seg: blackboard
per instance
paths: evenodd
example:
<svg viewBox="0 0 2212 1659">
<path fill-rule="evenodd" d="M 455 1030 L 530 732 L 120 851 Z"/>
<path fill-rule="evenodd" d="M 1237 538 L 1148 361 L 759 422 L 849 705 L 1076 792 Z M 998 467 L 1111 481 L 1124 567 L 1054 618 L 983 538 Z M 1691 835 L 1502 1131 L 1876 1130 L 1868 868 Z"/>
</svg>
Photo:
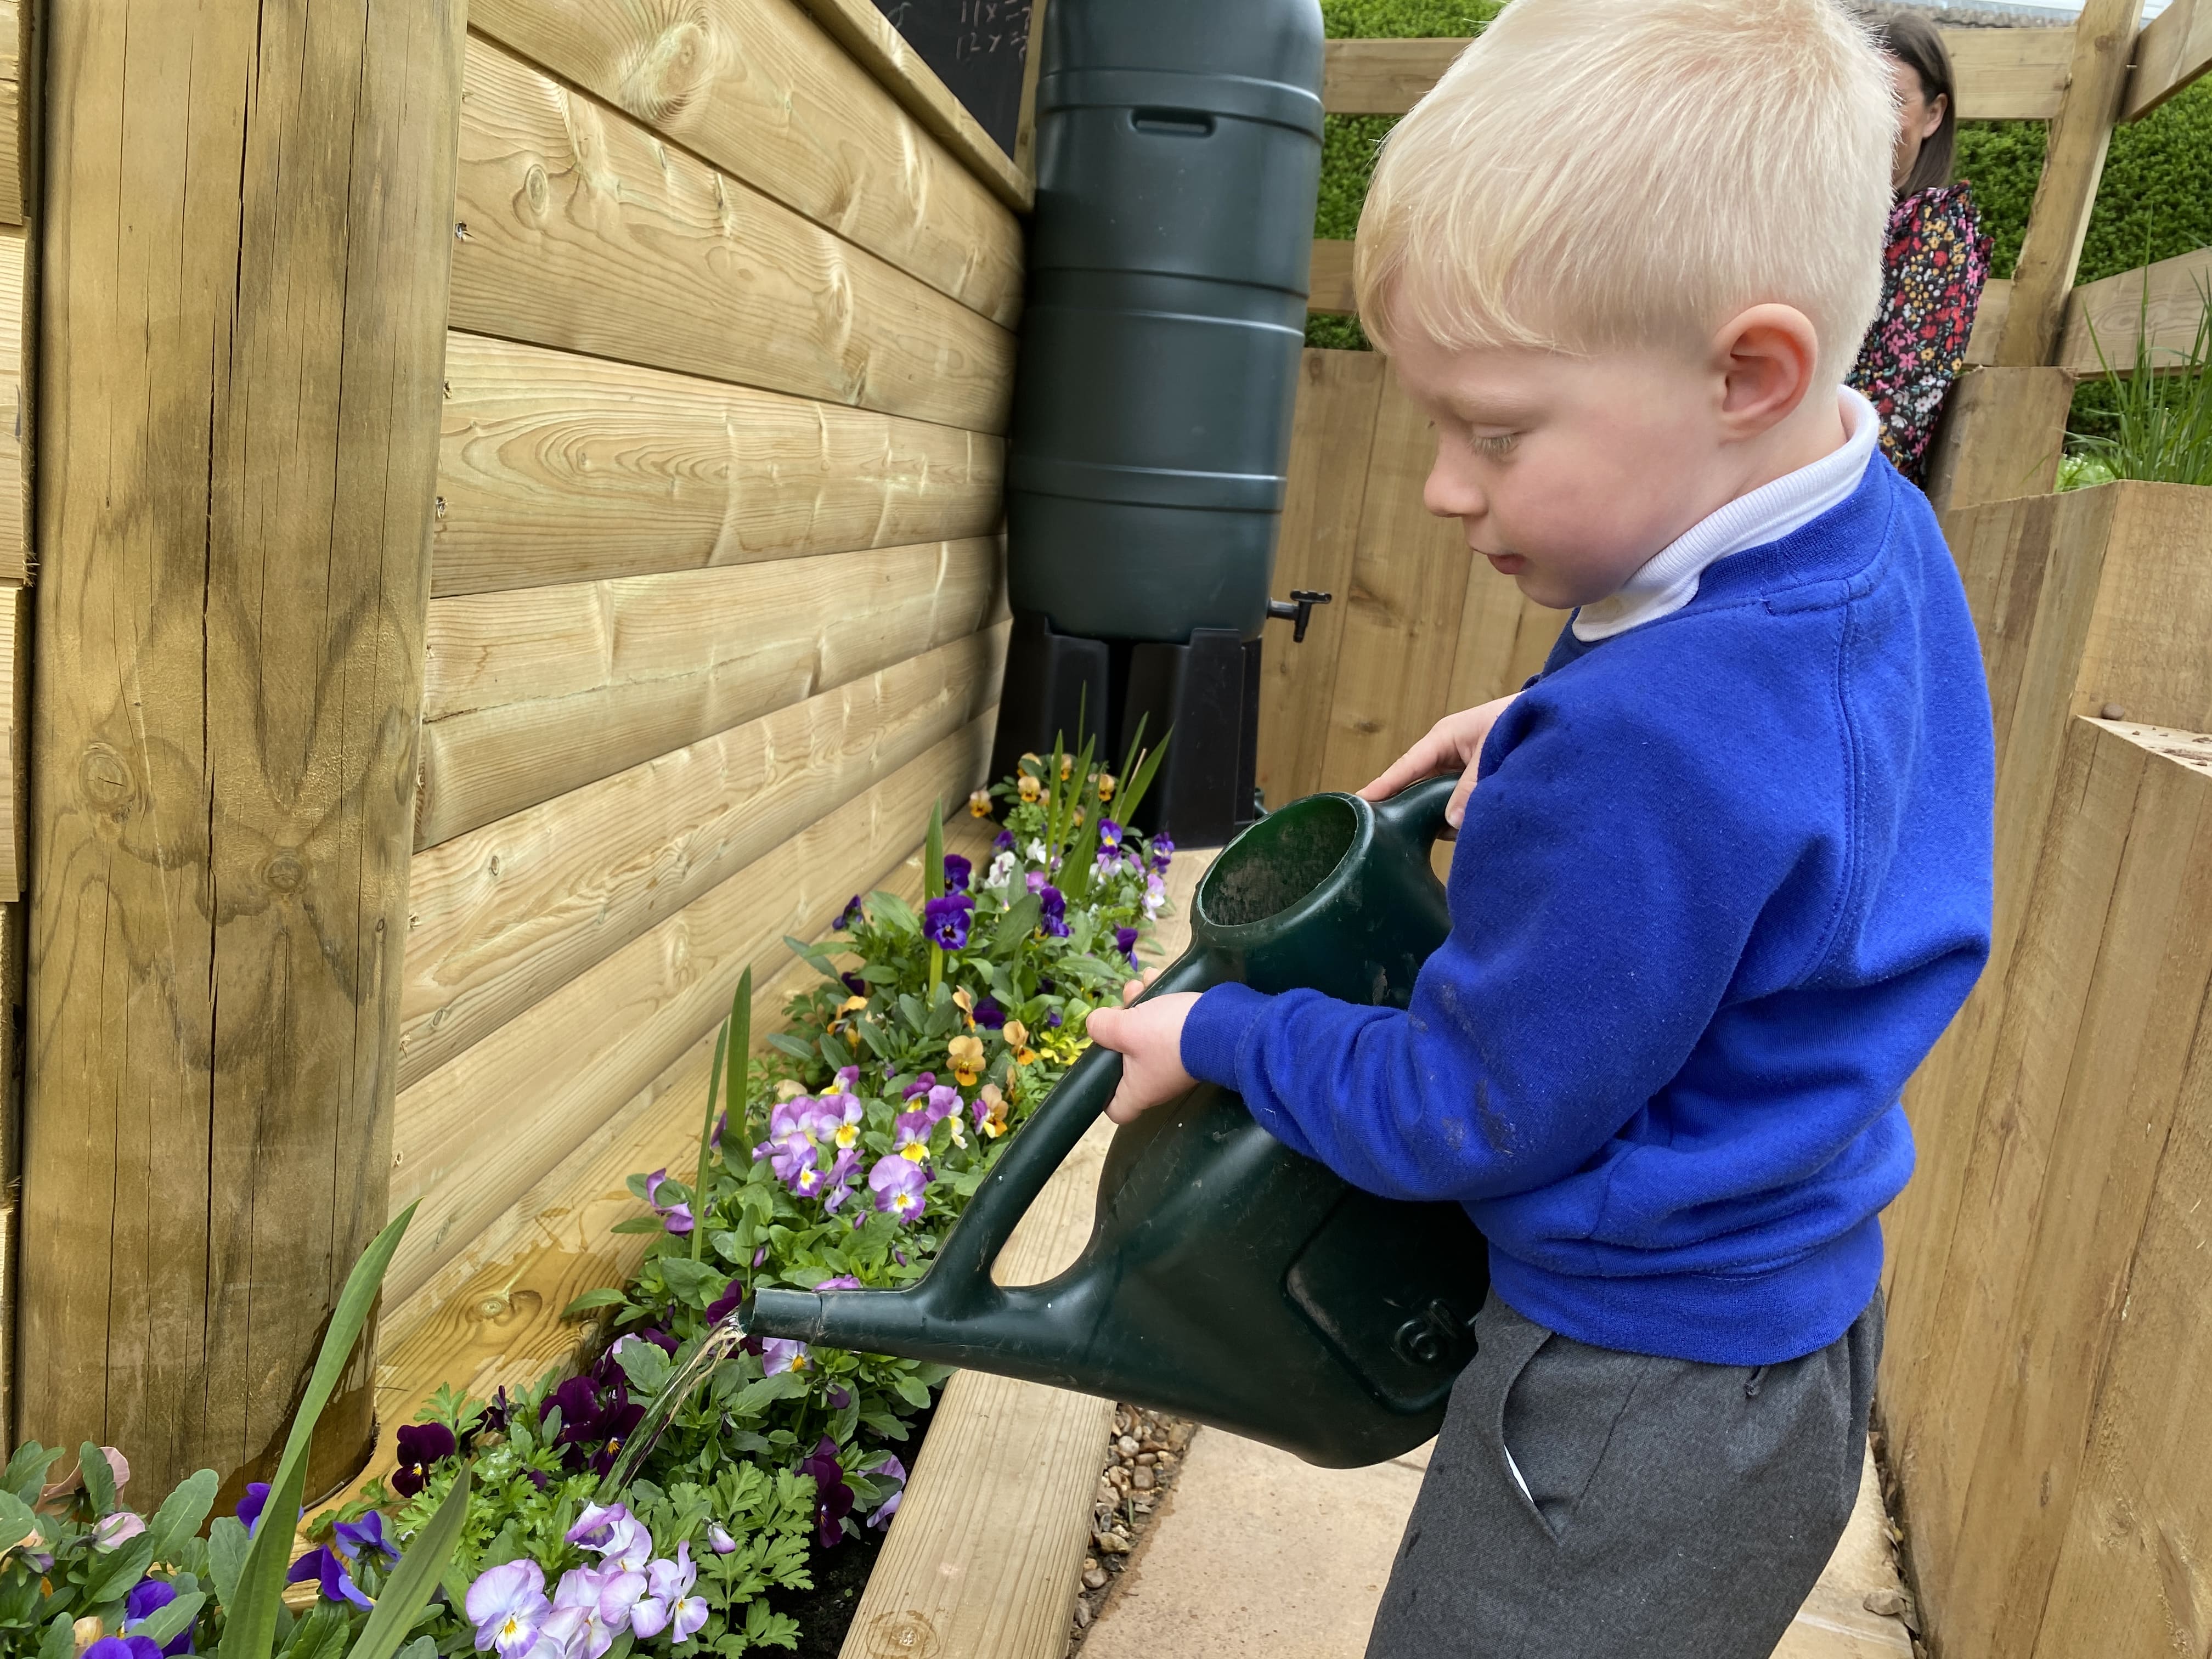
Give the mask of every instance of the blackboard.
<svg viewBox="0 0 2212 1659">
<path fill-rule="evenodd" d="M 1031 0 L 875 0 L 879 9 L 981 125 L 1010 154 L 1017 131 L 1032 9 Z"/>
</svg>

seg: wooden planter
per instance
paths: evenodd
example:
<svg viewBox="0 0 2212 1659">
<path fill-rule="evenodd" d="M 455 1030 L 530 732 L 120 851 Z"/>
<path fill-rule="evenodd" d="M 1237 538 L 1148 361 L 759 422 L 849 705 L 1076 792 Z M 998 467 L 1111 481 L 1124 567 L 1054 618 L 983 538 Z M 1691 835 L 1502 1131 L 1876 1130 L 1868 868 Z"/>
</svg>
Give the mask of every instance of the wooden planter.
<svg viewBox="0 0 2212 1659">
<path fill-rule="evenodd" d="M 2124 483 L 1959 508 L 1944 520 L 1983 637 L 1997 740 L 1996 930 L 1991 960 L 1972 1000 L 1908 1090 L 1921 1168 L 1889 1217 L 1891 1326 L 1879 1401 L 1896 1465 L 1922 1612 L 1947 1656 L 2165 1653 L 2169 1631 L 2203 1646 L 2212 1556 L 2212 1492 L 2202 1480 L 2203 1424 L 2212 1414 L 2212 1212 L 2198 1209 L 2212 1165 L 2212 489 Z"/>
</svg>

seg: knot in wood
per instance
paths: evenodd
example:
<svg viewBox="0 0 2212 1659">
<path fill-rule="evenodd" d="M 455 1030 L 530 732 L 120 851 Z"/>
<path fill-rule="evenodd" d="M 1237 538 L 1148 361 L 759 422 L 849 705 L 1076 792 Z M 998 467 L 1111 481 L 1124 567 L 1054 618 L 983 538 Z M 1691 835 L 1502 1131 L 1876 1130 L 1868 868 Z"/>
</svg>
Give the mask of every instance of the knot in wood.
<svg viewBox="0 0 2212 1659">
<path fill-rule="evenodd" d="M 272 856 L 264 866 L 263 877 L 267 885 L 276 892 L 287 894 L 295 891 L 305 880 L 305 867 L 295 849 L 282 849 Z"/>
<path fill-rule="evenodd" d="M 80 783 L 86 799 L 99 811 L 117 812 L 128 805 L 136 792 L 128 763 L 115 750 L 104 744 L 95 743 L 88 747 L 80 764 Z"/>
<path fill-rule="evenodd" d="M 934 1659 L 942 1645 L 928 1618 L 918 1610 L 909 1609 L 902 1612 L 878 1615 L 871 1626 L 866 1651 L 876 1659 Z"/>
</svg>

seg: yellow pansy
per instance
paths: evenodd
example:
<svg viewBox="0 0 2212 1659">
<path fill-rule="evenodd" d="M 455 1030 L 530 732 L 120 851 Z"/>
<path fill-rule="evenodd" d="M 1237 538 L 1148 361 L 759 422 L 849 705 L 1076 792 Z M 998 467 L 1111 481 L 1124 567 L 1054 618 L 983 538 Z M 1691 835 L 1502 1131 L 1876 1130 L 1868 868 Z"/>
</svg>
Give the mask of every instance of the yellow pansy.
<svg viewBox="0 0 2212 1659">
<path fill-rule="evenodd" d="M 985 1108 L 985 1115 L 979 1126 L 984 1135 L 994 1139 L 1006 1133 L 1009 1127 L 1007 1121 L 1008 1103 L 997 1085 L 986 1083 L 979 1092 L 976 1101 Z"/>
<path fill-rule="evenodd" d="M 1097 781 L 1097 791 L 1098 798 L 1102 803 L 1110 802 L 1117 786 L 1115 779 L 1109 774 L 1101 772 Z"/>
<path fill-rule="evenodd" d="M 1072 776 L 1073 767 L 1073 757 L 1064 755 L 1060 757 L 1060 776 L 1063 781 Z"/>
<path fill-rule="evenodd" d="M 1019 778 L 1018 788 L 1020 798 L 1024 803 L 1035 803 L 1042 798 L 1042 789 L 1038 779 L 1034 775 L 1025 773 Z"/>
<path fill-rule="evenodd" d="M 968 804 L 969 810 L 973 817 L 979 819 L 987 819 L 990 817 L 993 811 L 990 795 L 987 790 L 979 789 L 971 793 Z"/>
<path fill-rule="evenodd" d="M 972 1035 L 963 1034 L 954 1037 L 948 1042 L 947 1052 L 957 1081 L 963 1086 L 973 1086 L 980 1075 L 985 1064 L 981 1040 Z"/>
</svg>

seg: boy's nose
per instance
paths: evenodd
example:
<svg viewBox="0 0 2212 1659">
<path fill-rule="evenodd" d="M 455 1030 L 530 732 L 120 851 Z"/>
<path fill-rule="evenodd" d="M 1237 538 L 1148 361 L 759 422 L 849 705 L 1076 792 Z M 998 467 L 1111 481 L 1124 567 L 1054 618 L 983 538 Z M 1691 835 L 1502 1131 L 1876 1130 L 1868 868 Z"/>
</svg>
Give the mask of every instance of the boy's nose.
<svg viewBox="0 0 2212 1659">
<path fill-rule="evenodd" d="M 1487 513 L 1486 497 L 1473 478 L 1468 469 L 1456 465 L 1442 443 L 1424 486 L 1424 501 L 1427 510 L 1436 516 L 1477 520 Z"/>
</svg>

